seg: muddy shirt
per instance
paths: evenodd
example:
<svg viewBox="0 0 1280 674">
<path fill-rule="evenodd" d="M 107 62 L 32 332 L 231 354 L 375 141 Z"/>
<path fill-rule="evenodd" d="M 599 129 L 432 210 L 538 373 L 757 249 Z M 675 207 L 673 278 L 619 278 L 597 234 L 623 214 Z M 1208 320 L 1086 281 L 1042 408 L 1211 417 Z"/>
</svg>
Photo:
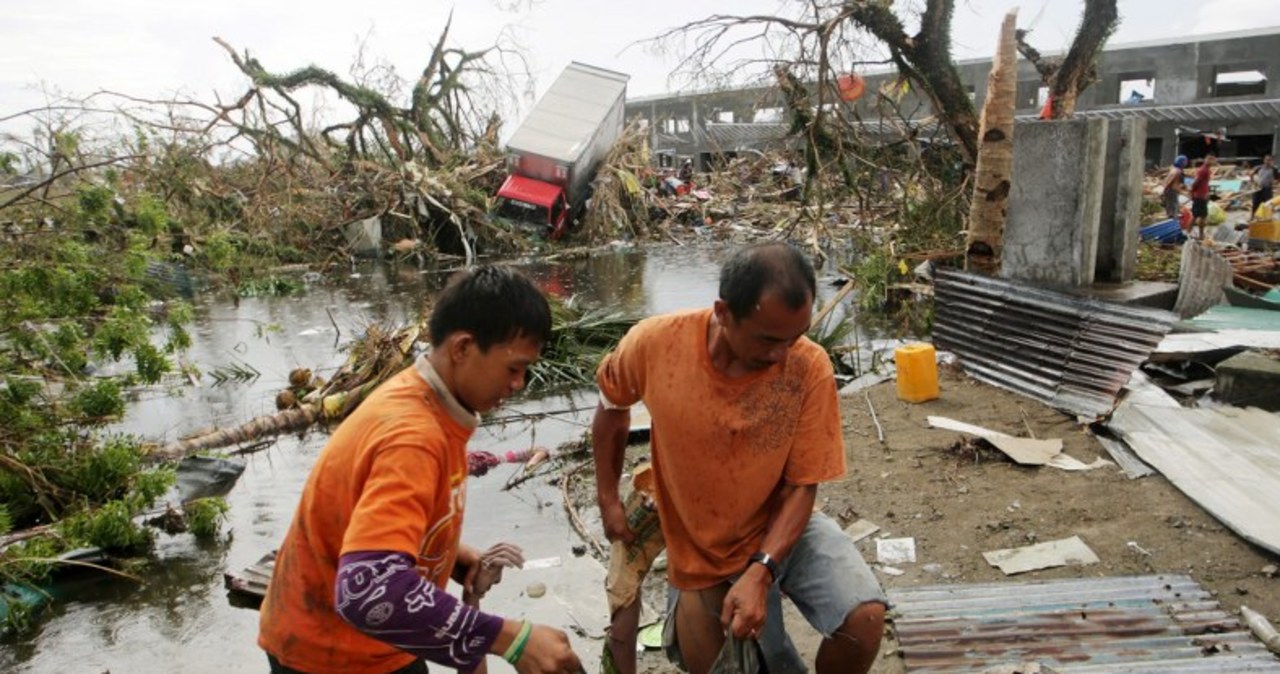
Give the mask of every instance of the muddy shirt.
<svg viewBox="0 0 1280 674">
<path fill-rule="evenodd" d="M 615 406 L 629 406 L 643 399 L 652 417 L 652 449 L 660 523 L 668 548 L 670 583 L 682 590 L 703 589 L 741 573 L 751 555 L 759 549 L 781 485 L 811 485 L 839 478 L 845 473 L 844 447 L 833 371 L 825 351 L 805 337 L 797 341 L 780 363 L 740 378 L 731 378 L 713 368 L 707 346 L 711 309 L 659 316 L 639 322 L 599 366 L 597 379 L 602 395 Z"/>
<path fill-rule="evenodd" d="M 441 397 L 427 380 L 435 375 L 424 359 L 408 368 L 383 384 L 338 427 L 312 469 L 292 524 L 277 557 L 275 569 L 261 610 L 259 645 L 289 667 L 318 674 L 330 672 L 379 673 L 393 671 L 414 662 L 415 656 L 348 625 L 335 609 L 334 590 L 340 556 L 369 550 L 402 553 L 412 560 L 420 577 L 439 588 L 445 588 L 453 568 L 463 522 L 467 468 L 465 446 L 475 427 L 475 415 L 467 415 L 451 397 Z"/>
</svg>

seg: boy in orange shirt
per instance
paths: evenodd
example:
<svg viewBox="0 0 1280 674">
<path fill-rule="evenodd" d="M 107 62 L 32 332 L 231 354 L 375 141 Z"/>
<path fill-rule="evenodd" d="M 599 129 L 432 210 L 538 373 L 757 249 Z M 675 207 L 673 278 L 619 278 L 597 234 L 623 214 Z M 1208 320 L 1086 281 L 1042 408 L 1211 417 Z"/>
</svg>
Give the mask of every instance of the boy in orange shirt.
<svg viewBox="0 0 1280 674">
<path fill-rule="evenodd" d="M 815 269 L 795 247 L 771 242 L 739 250 L 722 268 L 718 298 L 713 308 L 654 317 L 638 323 L 600 365 L 597 375 L 601 395 L 592 430 L 602 520 L 611 541 L 634 542 L 618 491 L 631 405 L 643 400 L 652 418 L 651 436 L 657 510 L 668 553 L 668 581 L 674 588 L 663 640 L 669 657 L 693 674 L 707 674 L 724 645 L 727 631 L 756 651 L 772 674 L 807 671 L 782 626 L 781 599 L 785 594 L 825 638 L 816 656 L 817 674 L 859 674 L 868 671 L 878 652 L 887 603 L 882 590 L 851 541 L 830 518 L 813 512 L 818 484 L 844 476 L 845 456 L 833 369 L 824 350 L 806 338 L 816 291 Z M 608 645 L 620 672 L 634 672 L 634 654 L 612 642 Z"/>
<path fill-rule="evenodd" d="M 502 654 L 521 674 L 578 673 L 582 668 L 563 631 L 484 613 L 443 591 L 451 577 L 463 584 L 465 593 L 480 594 L 481 556 L 460 541 L 466 497 L 466 444 L 478 423 L 477 413 L 489 410 L 523 388 L 526 371 L 550 336 L 551 321 L 548 303 L 528 279 L 507 268 L 483 267 L 456 276 L 438 298 L 429 323 L 432 351 L 379 387 L 338 427 L 314 466 L 276 564 L 261 611 L 259 644 L 267 653 L 272 673 L 426 673 L 426 660 L 467 672 L 481 666 L 487 653 Z"/>
</svg>

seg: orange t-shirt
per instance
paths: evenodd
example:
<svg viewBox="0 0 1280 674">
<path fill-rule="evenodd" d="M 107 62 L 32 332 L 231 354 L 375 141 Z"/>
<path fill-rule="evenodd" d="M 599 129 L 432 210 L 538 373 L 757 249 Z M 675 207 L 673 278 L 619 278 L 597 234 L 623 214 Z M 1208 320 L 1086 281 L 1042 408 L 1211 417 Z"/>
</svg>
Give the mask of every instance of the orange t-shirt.
<svg viewBox="0 0 1280 674">
<path fill-rule="evenodd" d="M 420 360 L 417 367 L 410 367 L 385 382 L 339 426 L 313 467 L 291 526 L 276 559 L 275 569 L 261 611 L 259 645 L 288 667 L 317 674 L 344 672 L 382 674 L 409 665 L 416 657 L 356 630 L 342 619 L 334 608 L 334 586 L 339 556 L 352 551 L 399 551 L 416 558 L 419 574 L 443 589 L 452 572 L 463 522 L 467 468 L 465 446 L 474 429 L 450 415 L 447 404 L 418 370 L 429 365 Z"/>
<path fill-rule="evenodd" d="M 730 378 L 713 368 L 707 346 L 711 309 L 648 318 L 634 326 L 598 369 L 597 380 L 603 395 L 614 405 L 628 406 L 642 400 L 652 416 L 652 450 L 659 518 L 668 549 L 670 583 L 682 590 L 703 589 L 740 573 L 760 546 L 781 485 L 811 485 L 839 478 L 845 473 L 844 449 L 833 370 L 823 349 L 806 338 L 796 341 L 782 362 L 740 378 Z"/>
</svg>

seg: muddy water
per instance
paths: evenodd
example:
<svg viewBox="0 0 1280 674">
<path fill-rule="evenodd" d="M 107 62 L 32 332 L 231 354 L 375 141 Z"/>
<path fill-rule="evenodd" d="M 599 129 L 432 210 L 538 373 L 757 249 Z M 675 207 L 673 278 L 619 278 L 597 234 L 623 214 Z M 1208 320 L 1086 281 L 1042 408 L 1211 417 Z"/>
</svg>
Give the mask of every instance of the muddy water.
<svg viewBox="0 0 1280 674">
<path fill-rule="evenodd" d="M 155 561 L 139 571 L 143 583 L 99 578 L 75 586 L 75 599 L 54 603 L 31 634 L 0 643 L 0 671 L 113 673 L 144 672 L 264 672 L 266 660 L 255 644 L 258 612 L 228 605 L 222 574 L 248 566 L 279 543 L 287 528 L 309 470 L 327 436 L 315 430 L 303 437 L 286 436 L 269 449 L 246 458 L 247 469 L 229 496 L 229 535 L 218 543 L 198 544 L 188 536 L 159 536 Z M 257 380 L 214 385 L 207 375 L 199 387 L 177 386 L 145 392 L 122 427 L 150 439 L 172 439 L 202 428 L 233 425 L 274 410 L 274 396 L 293 367 L 308 367 L 327 376 L 343 361 L 335 344 L 352 338 L 371 321 L 407 323 L 416 317 L 423 300 L 437 288 L 444 274 L 369 267 L 339 282 L 315 284 L 303 297 L 242 300 L 238 305 L 218 300 L 201 303 L 192 333 L 194 345 L 186 357 L 207 372 L 232 363 L 262 372 Z M 669 248 L 611 254 L 563 264 L 531 264 L 524 267 L 549 293 L 577 296 L 581 302 L 641 315 L 707 305 L 715 295 L 717 268 L 725 248 Z M 595 588 L 594 569 L 582 574 L 570 548 L 581 543 L 568 526 L 557 486 L 538 481 L 506 493 L 500 489 L 513 468 L 504 465 L 470 483 L 464 539 L 480 547 L 505 539 L 523 545 L 528 559 L 560 559 L 562 572 L 550 582 L 588 582 Z M 517 401 L 497 414 L 582 408 L 580 414 L 558 414 L 535 423 L 515 422 L 484 427 L 472 442 L 472 449 L 510 450 L 538 444 L 551 447 L 581 436 L 595 403 L 594 393 Z M 496 611 L 532 614 L 518 578 L 494 593 Z M 604 606 L 582 609 L 572 619 L 594 633 L 588 612 L 601 613 Z"/>
</svg>

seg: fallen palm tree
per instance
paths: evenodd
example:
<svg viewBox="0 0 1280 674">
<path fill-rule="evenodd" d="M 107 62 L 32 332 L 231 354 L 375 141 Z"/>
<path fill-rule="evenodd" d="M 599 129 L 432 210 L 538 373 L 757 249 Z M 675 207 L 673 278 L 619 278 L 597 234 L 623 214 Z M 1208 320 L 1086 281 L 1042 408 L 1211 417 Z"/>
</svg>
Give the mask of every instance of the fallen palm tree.
<svg viewBox="0 0 1280 674">
<path fill-rule="evenodd" d="M 277 398 L 278 406 L 286 408 L 275 414 L 259 417 L 234 428 L 213 430 L 156 448 L 149 455 L 154 461 L 171 461 L 200 452 L 256 441 L 286 433 L 300 432 L 321 421 L 336 422 L 346 417 L 379 385 L 411 363 L 414 356 L 421 348 L 426 332 L 422 324 L 390 330 L 376 324 L 366 329 L 364 337 L 352 345 L 347 361 L 329 382 L 314 380 L 306 370 L 296 371 L 290 378 L 290 387 Z M 572 302 L 552 301 L 553 325 L 551 339 L 545 347 L 542 358 L 530 369 L 527 392 L 538 392 L 583 385 L 593 381 L 595 369 L 600 360 L 621 338 L 636 320 L 600 310 L 582 310 Z"/>
</svg>

